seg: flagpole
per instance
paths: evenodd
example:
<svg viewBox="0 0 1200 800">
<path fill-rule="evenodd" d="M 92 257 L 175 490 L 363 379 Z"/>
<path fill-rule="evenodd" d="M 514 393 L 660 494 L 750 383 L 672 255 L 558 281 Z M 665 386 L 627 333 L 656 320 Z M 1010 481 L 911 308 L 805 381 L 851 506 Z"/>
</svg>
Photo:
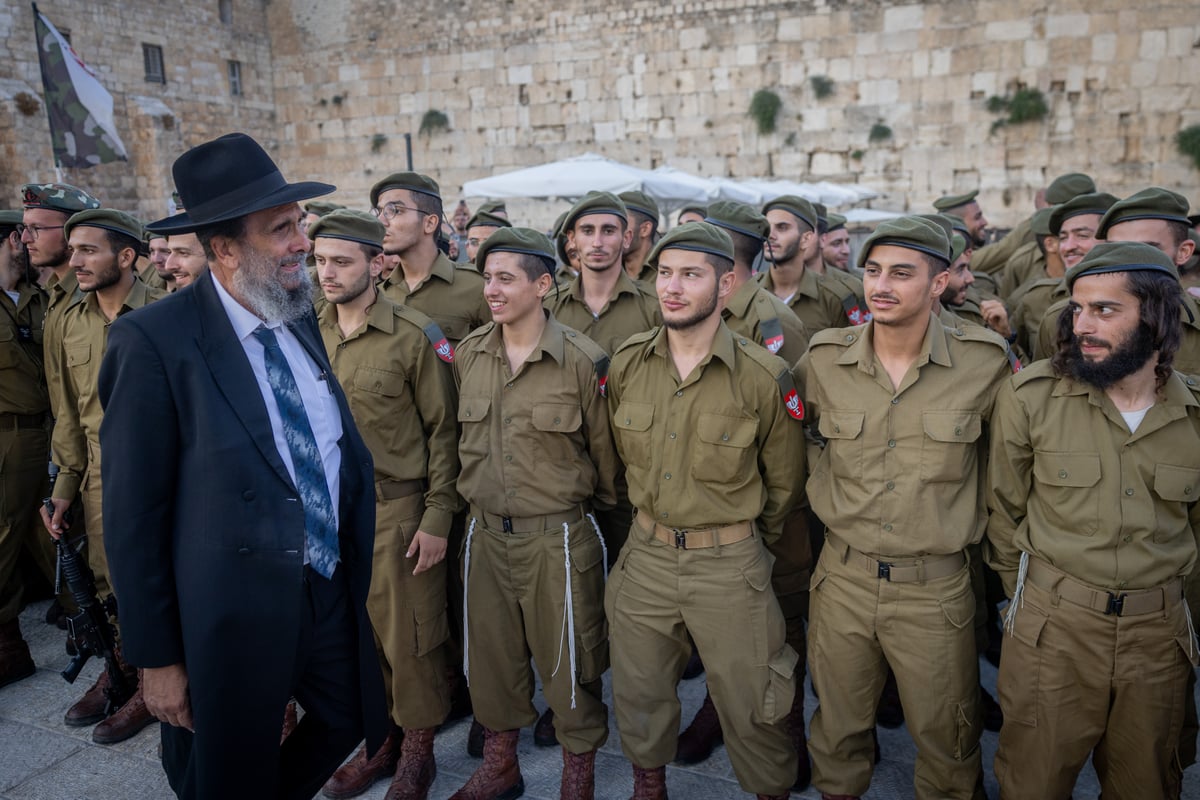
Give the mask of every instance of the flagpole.
<svg viewBox="0 0 1200 800">
<path fill-rule="evenodd" d="M 51 144 L 55 165 L 56 180 L 61 183 L 63 179 L 61 164 L 54 148 L 55 135 L 54 126 L 49 107 L 50 85 L 48 81 L 42 45 L 38 32 L 40 16 L 36 2 L 32 2 L 31 5 L 34 15 L 35 45 L 37 49 L 40 72 L 42 79 L 44 94 L 44 105 L 46 112 L 48 128 L 51 135 Z"/>
</svg>

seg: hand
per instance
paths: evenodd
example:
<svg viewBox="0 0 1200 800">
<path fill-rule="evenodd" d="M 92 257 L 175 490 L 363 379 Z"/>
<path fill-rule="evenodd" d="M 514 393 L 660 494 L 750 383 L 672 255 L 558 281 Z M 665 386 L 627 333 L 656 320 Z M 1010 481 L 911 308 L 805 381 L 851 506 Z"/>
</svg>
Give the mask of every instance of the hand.
<svg viewBox="0 0 1200 800">
<path fill-rule="evenodd" d="M 143 695 L 148 711 L 159 720 L 173 726 L 183 728 L 194 732 L 193 721 L 188 692 L 188 681 L 186 667 L 181 663 L 160 668 L 144 668 L 142 678 L 142 687 Z"/>
<path fill-rule="evenodd" d="M 419 554 L 418 562 L 412 573 L 414 576 L 426 571 L 444 560 L 447 548 L 447 539 L 434 536 L 423 531 L 418 530 L 414 536 L 413 540 L 406 554 L 406 558 L 411 558 Z"/>
<path fill-rule="evenodd" d="M 51 498 L 50 501 L 54 509 L 53 516 L 48 512 L 44 504 L 39 506 L 39 513 L 46 529 L 55 540 L 59 539 L 64 531 L 69 529 L 70 525 L 64 521 L 64 516 L 70 505 L 70 500 L 58 498 Z"/>
<path fill-rule="evenodd" d="M 1006 338 L 1010 337 L 1012 333 L 1007 312 L 1002 302 L 995 300 L 983 300 L 980 304 L 981 313 L 988 327 Z"/>
</svg>

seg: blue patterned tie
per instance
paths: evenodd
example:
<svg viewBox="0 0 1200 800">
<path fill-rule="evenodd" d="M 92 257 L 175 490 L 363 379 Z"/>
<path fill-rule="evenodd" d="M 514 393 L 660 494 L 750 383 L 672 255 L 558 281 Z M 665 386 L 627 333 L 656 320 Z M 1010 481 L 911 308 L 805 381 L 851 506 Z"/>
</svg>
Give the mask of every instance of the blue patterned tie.
<svg viewBox="0 0 1200 800">
<path fill-rule="evenodd" d="M 304 511 L 308 557 L 310 566 L 324 577 L 331 578 L 339 556 L 337 527 L 321 457 L 294 375 L 271 328 L 260 327 L 252 333 L 263 344 L 268 382 L 274 394 L 282 421 L 284 435 L 294 466 L 296 483 Z"/>
</svg>

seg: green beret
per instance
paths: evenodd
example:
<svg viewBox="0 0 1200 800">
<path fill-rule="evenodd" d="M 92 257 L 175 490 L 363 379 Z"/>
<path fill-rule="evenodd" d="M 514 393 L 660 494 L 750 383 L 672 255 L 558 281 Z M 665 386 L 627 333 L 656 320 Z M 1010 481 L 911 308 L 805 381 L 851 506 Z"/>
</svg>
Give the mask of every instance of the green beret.
<svg viewBox="0 0 1200 800">
<path fill-rule="evenodd" d="M 707 215 L 707 207 L 702 205 L 686 205 L 679 210 L 679 215 L 681 216 L 688 212 L 700 214 L 702 217 Z"/>
<path fill-rule="evenodd" d="M 882 222 L 866 241 L 860 251 L 857 264 L 860 268 L 864 266 L 873 247 L 879 245 L 889 245 L 903 247 L 920 252 L 948 263 L 952 261 L 952 254 L 950 238 L 939 223 L 917 216 L 907 216 Z"/>
<path fill-rule="evenodd" d="M 670 249 L 680 249 L 708 254 L 720 257 L 732 262 L 734 258 L 732 240 L 726 232 L 718 227 L 707 222 L 689 222 L 674 228 L 661 239 L 649 254 L 647 261 L 651 266 L 657 266 L 659 257 L 663 251 Z"/>
<path fill-rule="evenodd" d="M 323 216 L 337 210 L 345 208 L 345 206 L 325 200 L 314 200 L 304 204 L 304 209 L 306 213 L 315 214 L 319 216 Z"/>
<path fill-rule="evenodd" d="M 1097 237 L 1105 238 L 1108 229 L 1121 222 L 1142 219 L 1158 219 L 1170 222 L 1178 222 L 1190 227 L 1188 216 L 1188 201 L 1181 195 L 1161 187 L 1150 187 L 1119 201 L 1112 205 L 1102 219 L 1097 231 Z"/>
<path fill-rule="evenodd" d="M 14 226 L 23 222 L 23 212 L 20 210 L 0 210 L 0 225 L 7 226 Z"/>
<path fill-rule="evenodd" d="M 1081 276 L 1117 272 L 1148 271 L 1165 273 L 1178 280 L 1178 271 L 1172 260 L 1156 247 L 1136 242 L 1098 242 L 1080 262 L 1066 272 L 1065 279 L 1068 289 L 1072 288 L 1075 281 Z"/>
<path fill-rule="evenodd" d="M 502 200 L 487 200 L 478 207 L 478 212 L 502 216 L 507 214 L 506 203 Z"/>
<path fill-rule="evenodd" d="M 309 226 L 307 233 L 309 239 L 314 241 L 318 238 L 332 238 L 356 242 L 374 247 L 381 247 L 386 228 L 378 219 L 366 212 L 342 208 L 325 214 Z"/>
<path fill-rule="evenodd" d="M 552 234 L 557 254 L 560 262 L 565 265 L 569 265 L 569 260 L 566 248 L 568 239 L 564 223 L 568 215 L 569 211 L 559 215 L 552 228 Z"/>
<path fill-rule="evenodd" d="M 950 263 L 952 264 L 958 260 L 967 249 L 967 239 L 961 233 L 953 232 L 951 236 L 951 256 Z"/>
<path fill-rule="evenodd" d="M 1093 179 L 1088 175 L 1080 173 L 1068 173 L 1055 178 L 1045 191 L 1045 201 L 1051 205 L 1060 205 L 1079 195 L 1096 193 L 1096 189 Z"/>
<path fill-rule="evenodd" d="M 940 215 L 950 224 L 953 231 L 961 233 L 970 243 L 972 237 L 964 219 L 957 215 L 949 213 L 944 213 Z"/>
<path fill-rule="evenodd" d="M 627 210 L 636 211 L 648 217 L 654 221 L 656 229 L 660 218 L 660 211 L 656 202 L 644 192 L 635 190 L 620 193 L 618 196 L 625 206 Z"/>
<path fill-rule="evenodd" d="M 25 209 L 43 208 L 73 214 L 80 211 L 100 208 L 100 202 L 86 191 L 71 185 L 59 183 L 47 183 L 45 184 L 27 184 L 22 187 L 23 205 Z"/>
<path fill-rule="evenodd" d="M 827 227 L 826 232 L 829 233 L 845 227 L 848 220 L 846 217 L 836 213 L 829 213 L 827 221 Z"/>
<path fill-rule="evenodd" d="M 82 210 L 70 217 L 64 225 L 64 237 L 69 238 L 72 231 L 75 227 L 93 227 L 108 230 L 128 236 L 139 242 L 143 241 L 144 228 L 139 220 L 127 213 L 113 209 L 101 208 Z"/>
<path fill-rule="evenodd" d="M 554 255 L 555 249 L 546 235 L 536 230 L 520 227 L 501 228 L 486 239 L 478 248 L 475 261 L 477 268 L 482 272 L 489 254 L 495 252 L 508 252 L 535 256 L 542 260 L 549 274 L 553 275 L 557 263 Z"/>
<path fill-rule="evenodd" d="M 166 239 L 169 235 L 164 233 L 153 231 L 145 227 L 143 231 L 142 241 L 147 245 L 154 239 Z"/>
<path fill-rule="evenodd" d="M 469 219 L 466 225 L 467 230 L 476 227 L 490 227 L 503 228 L 512 227 L 511 222 L 507 219 L 483 210 L 479 210 Z"/>
<path fill-rule="evenodd" d="M 795 195 L 786 195 L 776 198 L 766 203 L 763 208 L 764 216 L 768 211 L 778 208 L 789 212 L 804 222 L 816 232 L 818 225 L 818 217 L 815 209 L 810 201 Z"/>
<path fill-rule="evenodd" d="M 979 192 L 977 189 L 963 194 L 942 196 L 933 202 L 933 207 L 939 211 L 945 211 L 964 206 L 975 200 Z"/>
<path fill-rule="evenodd" d="M 607 192 L 590 191 L 576 203 L 568 212 L 563 224 L 565 230 L 573 228 L 576 221 L 583 217 L 598 214 L 608 214 L 617 216 L 628 222 L 628 210 L 620 198 L 614 194 Z"/>
<path fill-rule="evenodd" d="M 812 204 L 819 223 L 827 224 L 828 218 L 828 208 L 823 204 L 818 202 Z"/>
<path fill-rule="evenodd" d="M 1188 218 L 1189 223 L 1193 228 L 1200 225 L 1200 214 L 1196 214 L 1194 215 L 1190 215 Z"/>
<path fill-rule="evenodd" d="M 1060 234 L 1063 223 L 1073 217 L 1083 215 L 1092 215 L 1103 216 L 1117 201 L 1116 196 L 1106 193 L 1085 193 L 1074 197 L 1058 205 L 1050 207 L 1051 212 L 1047 220 L 1048 233 L 1056 236 Z"/>
<path fill-rule="evenodd" d="M 1050 228 L 1050 217 L 1058 206 L 1046 206 L 1036 211 L 1030 219 L 1030 223 L 1031 231 L 1035 236 L 1040 238 L 1052 235 Z"/>
<path fill-rule="evenodd" d="M 378 198 L 385 191 L 393 189 L 402 189 L 427 195 L 441 200 L 440 189 L 437 183 L 430 177 L 414 172 L 399 172 L 390 175 L 375 184 L 370 191 L 370 201 L 372 207 L 378 207 Z"/>
<path fill-rule="evenodd" d="M 706 217 L 704 221 L 737 233 L 762 241 L 768 238 L 770 227 L 768 220 L 763 215 L 747 204 L 735 201 L 716 201 L 708 207 Z"/>
<path fill-rule="evenodd" d="M 949 241 L 955 232 L 955 226 L 951 217 L 943 214 L 921 214 L 916 216 L 933 223 L 943 230 Z"/>
</svg>

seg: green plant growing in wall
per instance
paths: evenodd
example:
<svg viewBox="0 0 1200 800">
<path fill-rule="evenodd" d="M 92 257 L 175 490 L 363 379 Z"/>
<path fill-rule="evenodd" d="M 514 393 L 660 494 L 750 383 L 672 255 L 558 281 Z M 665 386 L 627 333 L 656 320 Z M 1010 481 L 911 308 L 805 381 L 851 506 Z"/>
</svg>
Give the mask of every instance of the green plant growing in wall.
<svg viewBox="0 0 1200 800">
<path fill-rule="evenodd" d="M 427 135 L 431 136 L 435 133 L 445 131 L 449 129 L 449 119 L 445 113 L 435 109 L 430 109 L 423 115 L 419 130 L 419 135 Z"/>
<path fill-rule="evenodd" d="M 1193 125 L 1178 132 L 1175 140 L 1178 151 L 1183 155 L 1191 159 L 1196 168 L 1200 170 L 1200 125 Z"/>
<path fill-rule="evenodd" d="M 810 78 L 810 83 L 813 89 L 815 96 L 819 99 L 823 99 L 832 95 L 835 90 L 835 84 L 834 80 L 824 75 L 815 75 Z"/>
<path fill-rule="evenodd" d="M 890 140 L 893 136 L 893 132 L 891 128 L 882 122 L 877 122 L 872 127 L 869 133 L 868 138 L 869 142 L 874 143 Z"/>
<path fill-rule="evenodd" d="M 993 123 L 991 132 L 1010 124 L 1018 124 L 1040 120 L 1047 116 L 1049 108 L 1044 96 L 1041 91 L 1035 88 L 1021 88 L 1009 96 L 994 95 L 988 99 L 986 106 L 989 112 L 1004 115 Z"/>
<path fill-rule="evenodd" d="M 25 116 L 34 116 L 40 109 L 40 104 L 37 98 L 26 92 L 19 92 L 14 95 L 13 99 L 18 111 Z"/>
<path fill-rule="evenodd" d="M 387 143 L 388 137 L 382 133 L 376 133 L 372 136 L 371 145 L 371 151 L 374 153 L 379 153 Z"/>
<path fill-rule="evenodd" d="M 760 135 L 767 135 L 775 132 L 777 116 L 782 106 L 782 101 L 775 92 L 765 89 L 759 89 L 753 96 L 749 108 L 748 115 L 754 119 Z"/>
</svg>

